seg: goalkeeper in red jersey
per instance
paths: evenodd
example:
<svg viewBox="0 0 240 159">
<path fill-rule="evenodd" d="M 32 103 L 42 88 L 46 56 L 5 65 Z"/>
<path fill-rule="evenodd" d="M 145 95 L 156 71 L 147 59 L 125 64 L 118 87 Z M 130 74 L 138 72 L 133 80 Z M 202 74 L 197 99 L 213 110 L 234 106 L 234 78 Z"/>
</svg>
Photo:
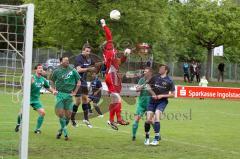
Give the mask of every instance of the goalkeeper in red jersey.
<svg viewBox="0 0 240 159">
<path fill-rule="evenodd" d="M 106 66 L 106 74 L 105 81 L 108 88 L 108 91 L 110 95 L 111 101 L 109 108 L 110 117 L 108 123 L 113 129 L 118 130 L 117 124 L 123 125 L 127 125 L 130 123 L 128 122 L 123 120 L 121 115 L 121 111 L 122 103 L 120 94 L 122 86 L 121 78 L 119 76 L 119 68 L 120 64 L 126 61 L 127 57 L 127 55 L 131 53 L 131 49 L 127 49 L 124 51 L 124 55 L 120 58 L 117 57 L 117 51 L 114 47 L 112 39 L 111 31 L 110 30 L 106 24 L 104 19 L 101 19 L 100 21 L 103 28 L 105 32 L 106 42 L 106 43 L 103 48 L 103 52 L 104 62 Z M 113 121 L 116 113 L 117 119 L 117 123 Z"/>
</svg>

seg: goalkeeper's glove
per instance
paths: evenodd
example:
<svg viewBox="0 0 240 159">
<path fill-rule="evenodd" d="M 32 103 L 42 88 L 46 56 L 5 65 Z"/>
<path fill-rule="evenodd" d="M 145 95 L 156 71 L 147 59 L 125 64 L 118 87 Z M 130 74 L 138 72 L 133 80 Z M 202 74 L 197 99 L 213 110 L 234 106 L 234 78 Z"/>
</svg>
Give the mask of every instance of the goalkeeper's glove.
<svg viewBox="0 0 240 159">
<path fill-rule="evenodd" d="M 124 55 L 126 56 L 130 55 L 131 51 L 131 49 L 127 48 L 124 50 Z"/>
<path fill-rule="evenodd" d="M 102 26 L 102 27 L 106 26 L 106 23 L 104 19 L 101 19 L 100 22 Z"/>
</svg>

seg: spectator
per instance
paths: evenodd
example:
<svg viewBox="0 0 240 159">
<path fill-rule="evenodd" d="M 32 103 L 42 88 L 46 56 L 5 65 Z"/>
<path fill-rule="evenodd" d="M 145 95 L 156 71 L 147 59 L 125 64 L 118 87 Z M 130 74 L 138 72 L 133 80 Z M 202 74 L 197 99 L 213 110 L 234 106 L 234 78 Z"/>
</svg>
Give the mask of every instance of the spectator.
<svg viewBox="0 0 240 159">
<path fill-rule="evenodd" d="M 196 71 L 196 79 L 199 84 L 200 81 L 200 77 L 201 71 L 200 73 L 201 69 L 201 65 L 200 62 L 195 63 L 197 64 Z"/>
<path fill-rule="evenodd" d="M 192 83 L 196 74 L 196 70 L 197 66 L 196 62 L 193 60 L 191 65 L 190 66 L 190 73 L 191 77 L 191 81 Z"/>
<path fill-rule="evenodd" d="M 189 75 L 189 64 L 185 61 L 183 64 L 184 80 L 185 83 L 187 81 L 190 82 Z M 187 80 L 186 81 L 186 79 L 187 79 Z"/>
<path fill-rule="evenodd" d="M 199 84 L 199 86 L 206 87 L 207 87 L 208 83 L 208 82 L 205 76 L 203 76 L 200 81 Z"/>
<path fill-rule="evenodd" d="M 224 69 L 225 65 L 222 61 L 218 66 L 218 73 L 219 71 L 218 78 L 218 83 L 220 80 L 221 77 L 223 83 L 224 79 Z"/>
<path fill-rule="evenodd" d="M 203 76 L 200 81 L 199 84 L 199 86 L 206 87 L 207 87 L 208 83 L 208 82 L 205 76 Z M 199 99 L 203 99 L 205 98 L 201 98 Z"/>
</svg>

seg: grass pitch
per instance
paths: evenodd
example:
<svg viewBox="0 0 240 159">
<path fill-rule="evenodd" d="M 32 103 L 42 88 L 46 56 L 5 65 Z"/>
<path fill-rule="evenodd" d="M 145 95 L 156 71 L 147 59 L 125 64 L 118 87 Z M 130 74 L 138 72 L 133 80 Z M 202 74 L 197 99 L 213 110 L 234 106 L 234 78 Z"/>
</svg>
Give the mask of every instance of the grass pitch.
<svg viewBox="0 0 240 159">
<path fill-rule="evenodd" d="M 70 159 L 85 159 L 89 158 L 94 159 L 110 159 L 137 158 L 141 159 L 152 158 L 158 158 L 173 159 L 177 158 L 188 159 L 203 159 L 234 158 L 238 159 L 240 156 L 240 139 L 239 135 L 240 129 L 240 101 L 217 100 L 181 99 L 171 99 L 166 109 L 164 118 L 161 121 L 161 131 L 162 139 L 159 146 L 155 147 L 143 145 L 144 135 L 143 120 L 140 121 L 136 142 L 131 142 L 131 131 L 132 125 L 119 127 L 119 131 L 115 131 L 108 127 L 106 123 L 108 119 L 108 113 L 105 114 L 104 118 L 95 118 L 91 119 L 93 126 L 92 130 L 87 127 L 79 120 L 80 126 L 74 129 L 71 125 L 68 126 L 70 141 L 58 140 L 54 138 L 59 127 L 58 120 L 54 113 L 54 104 L 55 98 L 51 95 L 42 95 L 42 101 L 46 110 L 46 115 L 42 130 L 42 134 L 38 135 L 33 133 L 35 126 L 37 117 L 37 113 L 31 109 L 29 147 L 29 159 L 51 159 L 55 158 Z M 14 132 L 17 114 L 19 109 L 19 104 L 12 102 L 12 96 L 0 94 L 0 159 L 13 159 L 18 158 L 19 150 L 18 151 L 20 134 Z M 134 98 L 126 98 L 123 107 L 123 116 L 132 122 L 135 109 Z M 106 107 L 108 101 L 105 99 L 100 107 Z M 151 127 L 151 137 L 155 136 Z"/>
</svg>

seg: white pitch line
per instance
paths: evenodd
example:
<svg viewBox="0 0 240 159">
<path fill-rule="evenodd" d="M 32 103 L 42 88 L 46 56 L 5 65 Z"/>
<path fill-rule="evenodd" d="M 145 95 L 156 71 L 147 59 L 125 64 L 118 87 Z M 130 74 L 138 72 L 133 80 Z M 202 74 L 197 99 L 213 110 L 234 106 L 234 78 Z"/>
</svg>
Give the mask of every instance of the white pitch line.
<svg viewBox="0 0 240 159">
<path fill-rule="evenodd" d="M 198 147 L 204 149 L 215 151 L 223 152 L 225 153 L 229 153 L 237 155 L 240 155 L 240 153 L 235 151 L 230 151 L 224 150 L 219 148 L 211 147 L 204 145 L 194 144 L 187 142 L 174 139 L 171 139 L 164 137 L 164 139 L 162 139 L 162 140 L 175 143 L 178 144 L 191 146 Z M 110 128 L 105 128 L 101 127 L 93 126 L 93 129 L 98 129 L 108 131 L 114 132 L 118 132 L 126 134 L 131 135 L 131 133 L 127 131 L 117 130 L 119 131 L 114 130 Z M 54 125 L 57 123 L 53 123 L 49 122 L 51 123 L 44 123 L 47 125 Z M 7 124 L 12 124 L 16 122 L 14 122 L 4 122 Z M 81 126 L 87 126 L 84 124 L 77 124 Z M 144 137 L 144 135 L 140 136 L 143 137 Z"/>
</svg>

